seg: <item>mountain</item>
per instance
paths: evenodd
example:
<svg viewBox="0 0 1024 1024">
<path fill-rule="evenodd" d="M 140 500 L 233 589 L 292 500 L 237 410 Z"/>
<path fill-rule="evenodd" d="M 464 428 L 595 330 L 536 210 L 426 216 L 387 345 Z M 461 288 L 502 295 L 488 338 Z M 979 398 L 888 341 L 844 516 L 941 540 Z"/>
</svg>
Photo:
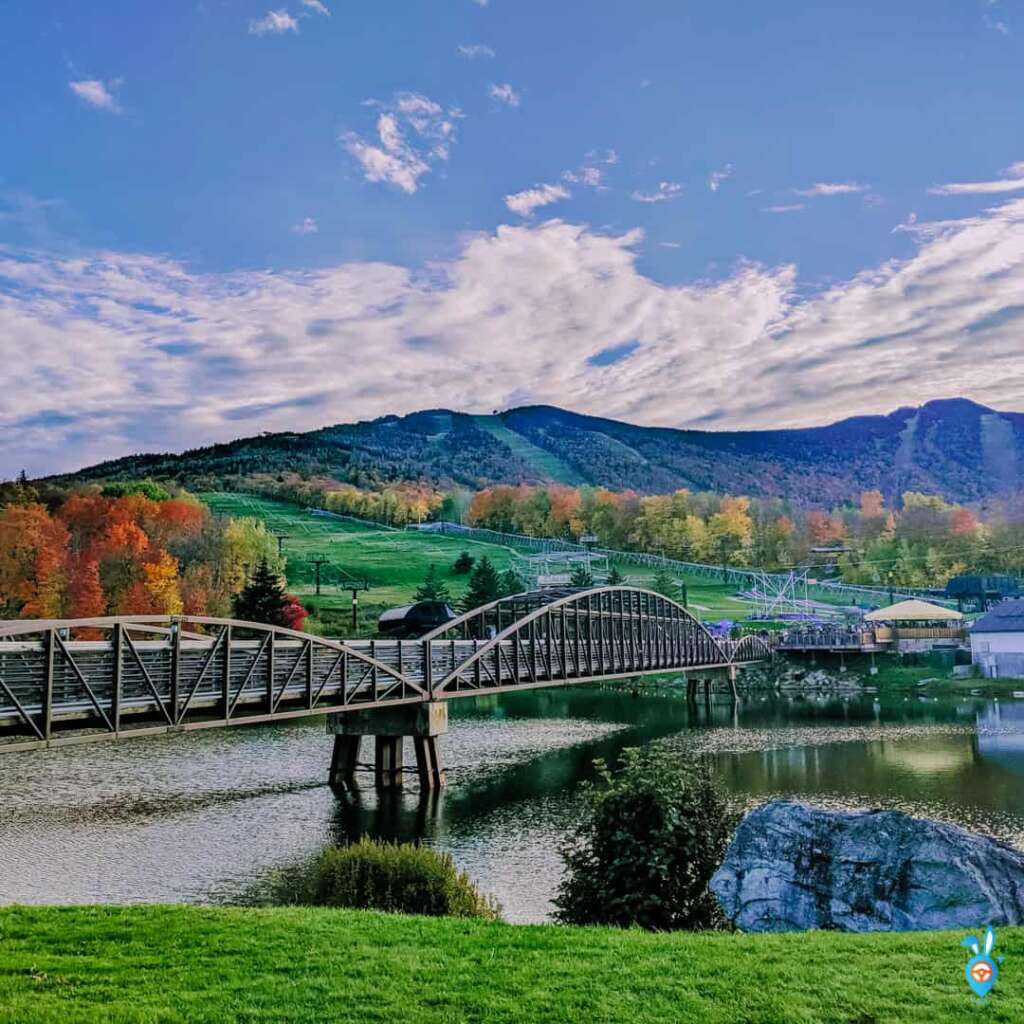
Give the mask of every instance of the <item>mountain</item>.
<svg viewBox="0 0 1024 1024">
<path fill-rule="evenodd" d="M 1024 488 L 1024 414 L 999 412 L 965 399 L 950 399 L 876 416 L 862 416 L 815 428 L 721 432 L 645 427 L 544 406 L 521 407 L 488 417 L 435 409 L 300 433 L 267 434 L 176 454 L 138 455 L 96 465 L 60 480 L 121 479 L 150 476 L 206 487 L 233 476 L 301 472 L 372 487 L 400 480 L 423 480 L 442 487 L 455 484 L 475 488 L 497 483 L 560 482 L 659 493 L 681 488 L 790 498 L 799 502 L 829 504 L 857 497 L 864 489 L 879 488 L 889 499 L 908 489 L 941 494 L 951 501 L 972 502 Z"/>
</svg>

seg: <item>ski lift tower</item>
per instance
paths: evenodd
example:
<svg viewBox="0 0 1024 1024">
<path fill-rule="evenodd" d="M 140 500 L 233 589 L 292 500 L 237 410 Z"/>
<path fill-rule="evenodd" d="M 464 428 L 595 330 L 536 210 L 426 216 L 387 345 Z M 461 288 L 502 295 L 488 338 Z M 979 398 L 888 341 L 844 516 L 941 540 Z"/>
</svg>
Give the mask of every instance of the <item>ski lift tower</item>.
<svg viewBox="0 0 1024 1024">
<path fill-rule="evenodd" d="M 583 548 L 587 555 L 587 569 L 593 576 L 592 566 L 594 549 L 599 542 L 599 538 L 594 533 L 584 533 L 579 538 L 579 543 Z"/>
</svg>

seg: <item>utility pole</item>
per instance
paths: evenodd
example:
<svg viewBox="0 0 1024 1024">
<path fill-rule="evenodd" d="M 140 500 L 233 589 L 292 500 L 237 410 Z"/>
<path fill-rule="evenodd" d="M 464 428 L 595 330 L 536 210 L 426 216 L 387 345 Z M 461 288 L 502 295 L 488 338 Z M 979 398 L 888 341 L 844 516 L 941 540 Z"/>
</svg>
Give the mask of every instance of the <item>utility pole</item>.
<svg viewBox="0 0 1024 1024">
<path fill-rule="evenodd" d="M 286 539 L 290 539 L 290 535 L 278 533 L 273 534 L 278 543 L 278 553 L 280 559 L 283 554 L 283 544 Z"/>
<path fill-rule="evenodd" d="M 315 573 L 315 592 L 318 597 L 321 593 L 321 570 L 323 565 L 329 564 L 330 560 L 325 555 L 319 554 L 311 554 L 308 560 L 314 567 Z"/>
</svg>

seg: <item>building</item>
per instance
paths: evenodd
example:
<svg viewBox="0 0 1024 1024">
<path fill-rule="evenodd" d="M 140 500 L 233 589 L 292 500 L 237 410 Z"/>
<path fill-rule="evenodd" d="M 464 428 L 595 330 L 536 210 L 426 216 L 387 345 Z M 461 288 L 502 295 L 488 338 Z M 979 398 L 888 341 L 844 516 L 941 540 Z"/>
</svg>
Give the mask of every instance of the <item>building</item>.
<svg viewBox="0 0 1024 1024">
<path fill-rule="evenodd" d="M 1024 677 L 1024 599 L 1005 600 L 995 606 L 974 625 L 970 632 L 972 660 L 984 676 L 990 678 L 1011 677 Z"/>
<path fill-rule="evenodd" d="M 964 575 L 951 578 L 948 582 L 944 593 L 947 598 L 956 600 L 961 611 L 968 607 L 985 613 L 991 605 L 1004 599 L 1021 597 L 1024 592 L 1024 587 L 1019 579 L 1005 575 Z"/>
</svg>

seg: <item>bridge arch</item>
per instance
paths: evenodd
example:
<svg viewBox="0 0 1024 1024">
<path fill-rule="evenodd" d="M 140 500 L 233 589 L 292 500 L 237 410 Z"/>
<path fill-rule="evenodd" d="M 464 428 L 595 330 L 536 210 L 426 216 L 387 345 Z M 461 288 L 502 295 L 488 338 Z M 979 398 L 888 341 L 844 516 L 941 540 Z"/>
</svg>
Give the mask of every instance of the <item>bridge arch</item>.
<svg viewBox="0 0 1024 1024">
<path fill-rule="evenodd" d="M 527 592 L 503 598 L 467 612 L 424 637 L 435 643 L 449 637 L 483 643 L 432 687 L 434 693 L 479 689 L 505 688 L 502 679 L 516 680 L 519 687 L 548 681 L 608 678 L 693 667 L 724 667 L 733 661 L 728 648 L 682 605 L 657 592 L 633 587 L 597 587 L 584 590 Z M 544 662 L 538 670 L 538 653 Z"/>
</svg>

